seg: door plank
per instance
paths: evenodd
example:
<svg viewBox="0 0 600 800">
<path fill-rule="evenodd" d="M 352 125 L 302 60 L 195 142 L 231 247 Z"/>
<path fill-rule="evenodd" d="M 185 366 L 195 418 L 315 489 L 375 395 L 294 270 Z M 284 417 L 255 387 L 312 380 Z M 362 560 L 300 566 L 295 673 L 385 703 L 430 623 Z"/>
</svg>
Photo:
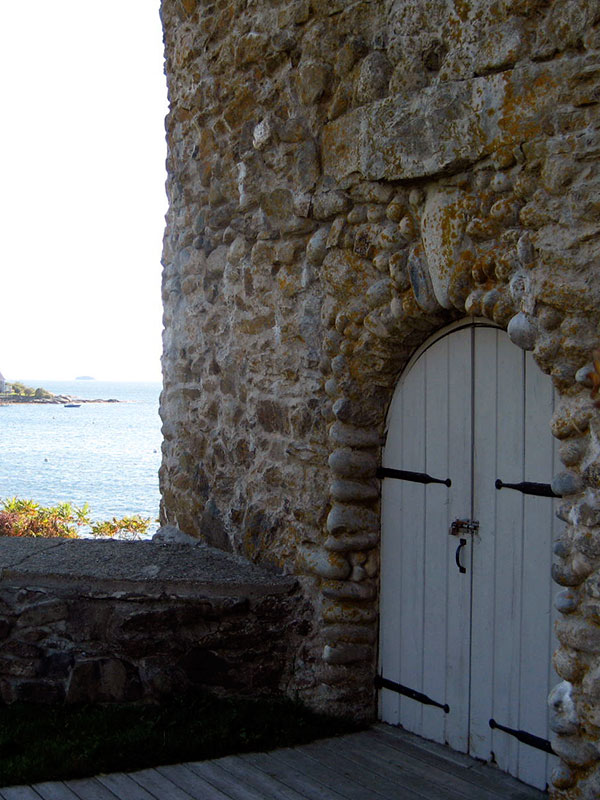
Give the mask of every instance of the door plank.
<svg viewBox="0 0 600 800">
<path fill-rule="evenodd" d="M 471 591 L 473 568 L 473 535 L 458 537 L 446 535 L 447 542 L 448 628 L 448 655 L 446 663 L 446 676 L 447 694 L 450 712 L 446 717 L 446 742 L 455 749 L 465 753 L 468 749 L 470 670 L 470 641 Z M 449 337 L 449 378 L 447 422 L 449 433 L 449 473 L 452 483 L 449 491 L 448 530 L 452 520 L 472 518 L 471 478 L 472 468 L 472 393 L 473 367 L 472 363 L 473 331 L 468 329 L 457 332 Z M 461 549 L 461 561 L 466 568 L 466 573 L 460 573 L 455 562 L 455 553 L 461 538 L 467 539 L 467 546 Z"/>
<path fill-rule="evenodd" d="M 506 726 L 517 729 L 519 725 L 519 666 L 521 658 L 521 636 L 520 629 L 523 610 L 521 586 L 523 555 L 523 521 L 524 495 L 514 490 L 497 491 L 496 516 L 495 600 L 494 671 L 493 704 L 490 715 Z M 524 353 L 512 345 L 505 335 L 498 334 L 498 363 L 497 456 L 496 475 L 484 477 L 493 481 L 503 474 L 510 474 L 509 483 L 525 480 L 524 467 L 525 432 L 524 427 Z M 514 775 L 518 773 L 519 742 L 515 738 L 495 729 L 492 735 L 492 747 L 498 766 Z"/>
<path fill-rule="evenodd" d="M 498 399 L 496 387 L 497 381 L 497 335 L 494 329 L 483 329 L 477 332 L 473 353 L 475 396 L 473 411 L 473 432 L 474 476 L 484 475 L 486 480 L 474 480 L 473 493 L 473 514 L 480 524 L 479 533 L 473 543 L 473 608 L 479 612 L 471 617 L 472 656 L 470 668 L 471 678 L 470 709 L 470 754 L 486 761 L 492 756 L 491 731 L 488 724 L 492 707 L 494 663 L 494 636 L 495 580 L 494 563 L 496 551 L 496 509 L 497 491 L 495 487 Z"/>
<path fill-rule="evenodd" d="M 397 644 L 400 650 L 400 673 L 398 682 L 422 693 L 423 655 L 424 562 L 425 510 L 427 487 L 421 484 L 397 481 L 402 498 L 402 517 L 401 522 L 402 558 L 399 571 L 399 590 L 400 638 Z M 402 469 L 425 472 L 425 427 L 424 398 L 426 390 L 425 360 L 419 359 L 403 381 L 402 456 Z M 398 695 L 400 711 L 403 726 L 416 733 L 421 733 L 423 705 L 417 701 Z"/>
<path fill-rule="evenodd" d="M 549 498 L 524 496 L 523 533 L 521 641 L 522 645 L 520 667 L 519 728 L 549 740 L 547 697 L 550 687 L 545 663 L 550 663 L 553 648 L 552 587 L 551 574 L 554 512 L 555 502 Z M 555 444 L 548 428 L 554 405 L 554 392 L 551 380 L 541 372 L 528 352 L 525 361 L 525 407 L 524 474 L 528 480 L 549 483 L 554 470 Z M 542 789 L 549 779 L 549 772 L 556 762 L 555 758 L 519 743 L 517 777 Z M 541 654 L 546 654 L 547 662 L 542 661 Z"/>
<path fill-rule="evenodd" d="M 448 616 L 453 611 L 454 597 L 449 597 L 448 576 L 449 571 L 448 498 L 452 488 L 437 484 L 428 486 L 425 493 L 425 534 L 423 554 L 424 578 L 423 609 L 423 667 L 422 692 L 442 703 L 450 702 L 446 684 L 446 665 L 456 657 L 452 641 L 447 638 Z M 423 399 L 425 407 L 425 472 L 446 479 L 449 475 L 448 432 L 448 398 L 450 378 L 449 369 L 449 337 L 445 337 L 422 355 L 425 365 L 425 395 Z M 437 707 L 423 705 L 421 735 L 439 742 L 445 742 L 446 714 Z"/>
<path fill-rule="evenodd" d="M 385 478 L 382 482 L 381 559 L 380 631 L 379 670 L 380 674 L 389 679 L 399 681 L 400 675 L 400 659 L 401 623 L 399 602 L 400 582 L 398 578 L 402 563 L 402 488 L 396 480 Z M 402 465 L 402 428 L 394 422 L 403 417 L 403 400 L 401 392 L 395 392 L 388 416 L 388 427 L 385 446 L 382 456 L 382 466 L 398 467 Z M 388 690 L 381 690 L 379 694 L 379 712 L 381 718 L 393 724 L 400 724 L 400 702 L 397 694 Z"/>
</svg>

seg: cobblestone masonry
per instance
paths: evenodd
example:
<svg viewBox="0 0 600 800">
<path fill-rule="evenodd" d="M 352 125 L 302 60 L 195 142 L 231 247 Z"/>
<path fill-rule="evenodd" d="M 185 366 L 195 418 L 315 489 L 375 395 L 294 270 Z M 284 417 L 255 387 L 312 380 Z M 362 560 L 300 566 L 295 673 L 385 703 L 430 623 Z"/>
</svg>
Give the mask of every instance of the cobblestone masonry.
<svg viewBox="0 0 600 800">
<path fill-rule="evenodd" d="M 564 682 L 552 695 L 554 747 L 562 760 L 553 777 L 556 798 L 600 797 L 600 416 L 590 392 L 600 379 L 591 358 L 599 343 L 599 97 L 600 4 L 595 0 L 287 0 L 162 0 L 171 109 L 168 119 L 170 205 L 164 251 L 164 453 L 161 475 L 164 520 L 221 547 L 298 574 L 309 602 L 315 630 L 295 656 L 295 688 L 308 702 L 344 713 L 372 715 L 378 590 L 379 487 L 375 477 L 386 410 L 400 371 L 415 348 L 437 328 L 467 315 L 483 316 L 506 328 L 514 344 L 532 352 L 540 368 L 551 375 L 560 397 L 551 425 L 565 469 L 552 484 L 565 501 L 559 513 L 566 526 L 556 546 L 555 580 L 561 585 L 556 668 Z"/>
<path fill-rule="evenodd" d="M 0 539 L 0 702 L 22 701 L 43 703 L 118 702 L 154 699 L 201 687 L 222 694 L 277 695 L 289 681 L 287 653 L 291 638 L 303 636 L 302 625 L 288 624 L 298 600 L 294 579 L 275 575 L 252 565 L 250 570 L 239 559 L 206 546 L 78 540 Z"/>
</svg>

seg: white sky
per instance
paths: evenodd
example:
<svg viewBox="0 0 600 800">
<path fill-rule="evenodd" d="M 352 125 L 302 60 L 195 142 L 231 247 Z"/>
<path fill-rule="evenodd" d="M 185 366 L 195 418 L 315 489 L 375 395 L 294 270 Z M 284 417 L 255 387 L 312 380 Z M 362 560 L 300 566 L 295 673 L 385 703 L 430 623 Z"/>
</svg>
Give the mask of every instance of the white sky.
<svg viewBox="0 0 600 800">
<path fill-rule="evenodd" d="M 167 106 L 158 0 L 34 0 L 11 2 L 2 0 L 0 34 L 0 70 L 2 183 L 0 193 L 0 370 L 8 380 L 69 379 L 84 374 L 107 380 L 159 380 L 161 347 L 160 254 L 166 207 L 164 118 Z"/>
</svg>

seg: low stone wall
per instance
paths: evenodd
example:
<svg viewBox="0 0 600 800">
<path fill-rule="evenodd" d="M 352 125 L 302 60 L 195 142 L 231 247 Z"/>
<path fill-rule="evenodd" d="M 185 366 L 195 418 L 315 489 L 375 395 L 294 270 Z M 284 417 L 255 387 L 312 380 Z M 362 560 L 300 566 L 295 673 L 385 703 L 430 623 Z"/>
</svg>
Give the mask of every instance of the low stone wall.
<svg viewBox="0 0 600 800">
<path fill-rule="evenodd" d="M 0 697 L 3 702 L 23 701 L 57 703 L 130 701 L 150 699 L 201 687 L 223 694 L 276 694 L 284 691 L 290 671 L 295 638 L 307 632 L 296 629 L 292 620 L 301 618 L 293 612 L 298 601 L 294 579 L 272 573 L 208 546 L 136 542 L 0 538 Z"/>
</svg>

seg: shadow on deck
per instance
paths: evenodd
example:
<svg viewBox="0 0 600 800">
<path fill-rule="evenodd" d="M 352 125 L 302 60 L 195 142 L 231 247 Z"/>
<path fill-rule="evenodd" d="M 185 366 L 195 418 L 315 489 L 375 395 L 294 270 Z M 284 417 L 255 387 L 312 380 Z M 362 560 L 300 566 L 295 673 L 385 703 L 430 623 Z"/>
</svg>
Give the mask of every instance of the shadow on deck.
<svg viewBox="0 0 600 800">
<path fill-rule="evenodd" d="M 37 784 L 30 787 L 13 787 L 0 789 L 0 800 L 157 800 L 542 800 L 548 795 L 529 787 L 489 766 L 390 726 L 378 724 L 364 732 L 318 741 L 307 745 L 264 753 L 241 754 L 208 761 L 148 769 L 129 774 L 102 775 L 91 779 Z"/>
</svg>

